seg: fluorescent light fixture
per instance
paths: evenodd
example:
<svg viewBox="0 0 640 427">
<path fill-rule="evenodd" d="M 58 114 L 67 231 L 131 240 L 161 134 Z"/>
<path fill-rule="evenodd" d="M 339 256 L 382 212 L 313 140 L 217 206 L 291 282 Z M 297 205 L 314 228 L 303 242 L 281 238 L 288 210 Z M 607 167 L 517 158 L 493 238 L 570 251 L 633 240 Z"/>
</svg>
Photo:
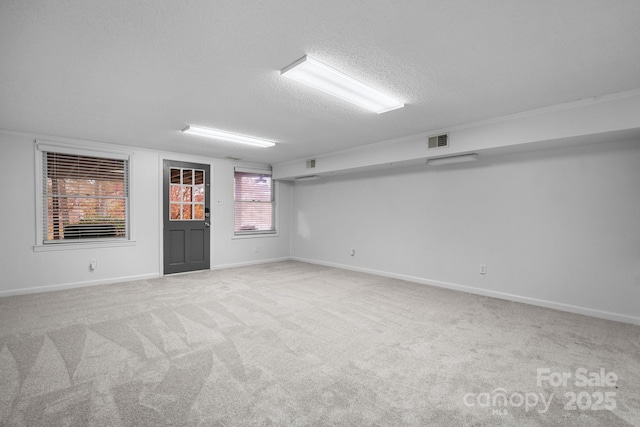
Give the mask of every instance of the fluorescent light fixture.
<svg viewBox="0 0 640 427">
<path fill-rule="evenodd" d="M 459 155 L 446 157 L 430 159 L 427 160 L 427 164 L 431 166 L 443 165 L 450 164 L 467 162 L 474 161 L 478 159 L 478 155 L 474 153 L 470 154 Z"/>
<path fill-rule="evenodd" d="M 404 104 L 387 96 L 368 86 L 308 56 L 305 56 L 280 71 L 281 75 L 342 99 L 363 107 L 379 114 L 403 107 Z"/>
<path fill-rule="evenodd" d="M 216 139 L 245 144 L 260 147 L 270 147 L 275 146 L 274 142 L 253 137 L 205 127 L 189 125 L 181 131 L 185 134 L 207 137 L 214 139 Z"/>
</svg>

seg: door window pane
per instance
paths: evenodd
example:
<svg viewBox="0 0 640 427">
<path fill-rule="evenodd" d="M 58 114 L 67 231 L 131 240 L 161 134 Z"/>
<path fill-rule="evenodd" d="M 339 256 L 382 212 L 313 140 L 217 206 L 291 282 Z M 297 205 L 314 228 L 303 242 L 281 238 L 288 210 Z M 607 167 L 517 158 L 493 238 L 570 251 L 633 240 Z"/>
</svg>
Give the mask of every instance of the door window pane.
<svg viewBox="0 0 640 427">
<path fill-rule="evenodd" d="M 193 184 L 193 170 L 191 169 L 184 169 L 182 174 L 183 176 L 183 184 L 185 184 L 189 185 Z"/>
<path fill-rule="evenodd" d="M 184 186 L 182 190 L 182 200 L 185 202 L 191 202 L 192 200 L 192 187 L 190 186 Z"/>
<path fill-rule="evenodd" d="M 181 170 L 179 169 L 172 168 L 171 171 L 171 183 L 174 184 L 180 184 L 181 182 Z"/>
<path fill-rule="evenodd" d="M 193 189 L 193 201 L 196 202 L 204 202 L 204 185 L 195 185 Z"/>
<path fill-rule="evenodd" d="M 194 219 L 199 220 L 203 220 L 204 218 L 204 205 L 200 204 L 195 204 L 194 207 Z"/>
<path fill-rule="evenodd" d="M 190 204 L 183 204 L 182 207 L 182 219 L 184 220 L 188 220 L 192 219 L 191 212 L 192 214 L 192 205 Z"/>
<path fill-rule="evenodd" d="M 174 184 L 170 185 L 170 201 L 173 202 L 180 201 L 181 192 L 181 188 L 180 185 L 172 185 Z"/>
<path fill-rule="evenodd" d="M 195 180 L 194 184 L 197 185 L 204 185 L 204 171 L 200 170 L 195 170 Z"/>
<path fill-rule="evenodd" d="M 181 204 L 171 203 L 170 208 L 170 219 L 173 220 L 180 220 L 180 216 Z"/>
</svg>

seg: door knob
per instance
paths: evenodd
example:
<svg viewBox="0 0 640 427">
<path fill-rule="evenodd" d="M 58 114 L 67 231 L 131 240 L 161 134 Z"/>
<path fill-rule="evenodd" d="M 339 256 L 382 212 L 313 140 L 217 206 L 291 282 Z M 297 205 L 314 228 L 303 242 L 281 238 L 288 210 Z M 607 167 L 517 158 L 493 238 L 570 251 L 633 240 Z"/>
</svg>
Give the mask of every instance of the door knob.
<svg viewBox="0 0 640 427">
<path fill-rule="evenodd" d="M 210 223 L 208 222 L 206 222 L 204 223 L 205 227 L 210 227 Z"/>
</svg>

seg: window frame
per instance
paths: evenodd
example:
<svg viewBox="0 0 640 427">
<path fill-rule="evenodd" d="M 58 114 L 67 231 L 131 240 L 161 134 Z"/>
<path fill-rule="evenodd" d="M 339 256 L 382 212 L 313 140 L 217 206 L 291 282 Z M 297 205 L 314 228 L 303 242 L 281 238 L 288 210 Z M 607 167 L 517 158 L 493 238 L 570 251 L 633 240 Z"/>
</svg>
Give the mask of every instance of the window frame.
<svg viewBox="0 0 640 427">
<path fill-rule="evenodd" d="M 35 169 L 36 227 L 34 251 L 41 251 L 75 249 L 84 249 L 100 247 L 121 246 L 130 246 L 136 244 L 133 235 L 133 215 L 132 202 L 133 198 L 132 171 L 133 156 L 131 152 L 116 149 L 101 144 L 91 143 L 91 148 L 81 144 L 35 140 Z M 128 187 L 126 192 L 128 196 L 126 198 L 125 237 L 91 238 L 48 240 L 44 224 L 47 207 L 44 201 L 44 152 L 122 160 L 126 160 L 127 174 L 127 179 L 125 183 Z"/>
<path fill-rule="evenodd" d="M 233 213 L 233 228 L 234 238 L 253 237 L 269 237 L 278 235 L 277 217 L 277 182 L 272 178 L 272 169 L 261 169 L 241 167 L 234 167 L 233 176 L 233 200 L 234 204 Z M 272 215 L 271 222 L 272 230 L 236 230 L 236 203 L 239 202 L 236 198 L 235 184 L 236 180 L 236 172 L 270 176 L 271 182 L 271 199 Z"/>
</svg>

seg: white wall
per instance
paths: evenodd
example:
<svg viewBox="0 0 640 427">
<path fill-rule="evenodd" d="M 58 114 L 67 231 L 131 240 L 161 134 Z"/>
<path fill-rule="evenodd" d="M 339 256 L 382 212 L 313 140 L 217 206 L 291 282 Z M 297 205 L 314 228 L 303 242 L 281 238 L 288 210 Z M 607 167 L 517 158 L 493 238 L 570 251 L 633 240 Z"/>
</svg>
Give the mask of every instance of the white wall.
<svg viewBox="0 0 640 427">
<path fill-rule="evenodd" d="M 640 324 L 640 166 L 640 140 L 625 142 L 612 142 L 528 153 L 483 157 L 475 163 L 435 167 L 418 166 L 334 177 L 294 184 L 293 215 L 292 256 L 297 259 L 379 273 L 428 283 Z M 479 264 L 487 264 L 487 275 L 479 275 Z M 349 256 L 353 247 L 356 256 Z"/>
<path fill-rule="evenodd" d="M 233 162 L 221 159 L 199 158 L 124 147 L 132 156 L 131 187 L 133 237 L 136 244 L 131 246 L 81 249 L 34 251 L 36 240 L 36 217 L 40 220 L 35 205 L 35 139 L 64 142 L 71 140 L 61 138 L 21 134 L 0 131 L 0 198 L 2 205 L 0 216 L 0 296 L 153 277 L 162 275 L 161 210 L 162 158 L 212 164 L 212 253 L 211 266 L 215 268 L 286 258 L 290 255 L 290 222 L 291 183 L 278 184 L 280 233 L 275 237 L 233 239 Z M 89 271 L 89 259 L 98 259 L 98 269 Z M 96 143 L 71 141 L 89 147 Z"/>
</svg>

